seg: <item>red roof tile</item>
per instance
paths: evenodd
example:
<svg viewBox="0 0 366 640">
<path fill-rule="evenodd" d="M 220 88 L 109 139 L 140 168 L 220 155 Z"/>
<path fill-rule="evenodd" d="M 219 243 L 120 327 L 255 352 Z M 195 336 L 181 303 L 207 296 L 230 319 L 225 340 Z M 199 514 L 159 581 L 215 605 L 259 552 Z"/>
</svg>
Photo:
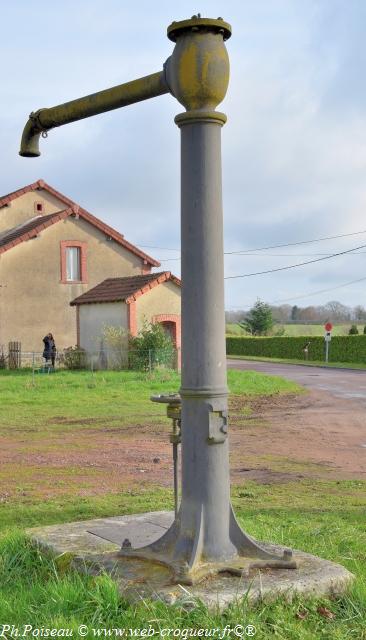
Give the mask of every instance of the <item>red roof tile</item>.
<svg viewBox="0 0 366 640">
<path fill-rule="evenodd" d="M 181 281 L 168 271 L 157 273 L 127 277 L 109 278 L 100 283 L 88 291 L 74 299 L 70 304 L 75 305 L 110 302 L 126 301 L 128 304 L 159 284 L 169 280 L 181 287 Z"/>
<path fill-rule="evenodd" d="M 37 236 L 36 235 L 44 229 L 74 213 L 72 209 L 71 208 L 60 211 L 44 216 L 39 216 L 26 222 L 21 225 L 0 234 L 0 253 L 3 253 L 19 243 L 30 239 Z"/>
<path fill-rule="evenodd" d="M 134 245 L 125 240 L 123 235 L 102 221 L 80 206 L 72 200 L 56 190 L 41 179 L 36 182 L 10 193 L 0 198 L 0 208 L 7 205 L 13 200 L 28 192 L 43 189 L 62 201 L 69 207 L 71 207 L 78 213 L 80 217 L 84 219 L 104 233 L 115 240 L 119 244 L 139 257 L 146 263 L 156 267 L 160 266 L 160 262 L 156 260 L 144 252 L 139 249 Z"/>
</svg>

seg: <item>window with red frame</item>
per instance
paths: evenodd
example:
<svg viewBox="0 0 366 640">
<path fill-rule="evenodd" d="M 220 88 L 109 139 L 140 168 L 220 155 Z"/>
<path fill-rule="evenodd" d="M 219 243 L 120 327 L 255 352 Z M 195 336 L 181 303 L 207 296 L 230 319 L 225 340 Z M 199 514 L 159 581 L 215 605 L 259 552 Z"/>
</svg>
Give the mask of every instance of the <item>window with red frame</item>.
<svg viewBox="0 0 366 640">
<path fill-rule="evenodd" d="M 65 247 L 66 267 L 66 280 L 70 282 L 75 281 L 81 281 L 81 247 Z"/>
<path fill-rule="evenodd" d="M 61 282 L 66 283 L 80 282 L 85 283 L 87 282 L 86 243 L 77 241 L 61 241 Z"/>
</svg>

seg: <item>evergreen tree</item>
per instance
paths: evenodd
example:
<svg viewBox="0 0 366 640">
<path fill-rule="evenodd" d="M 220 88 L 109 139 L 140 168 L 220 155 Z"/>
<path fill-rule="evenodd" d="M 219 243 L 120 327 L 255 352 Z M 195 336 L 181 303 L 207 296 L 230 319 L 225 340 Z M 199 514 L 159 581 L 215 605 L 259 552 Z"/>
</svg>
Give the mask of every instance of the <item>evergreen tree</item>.
<svg viewBox="0 0 366 640">
<path fill-rule="evenodd" d="M 274 323 L 270 306 L 259 299 L 256 302 L 250 310 L 244 321 L 239 323 L 242 328 L 253 335 L 267 335 L 272 328 Z"/>
<path fill-rule="evenodd" d="M 298 306 L 296 305 L 295 304 L 292 308 L 291 313 L 291 320 L 294 322 L 296 322 L 298 318 L 299 310 Z"/>
</svg>

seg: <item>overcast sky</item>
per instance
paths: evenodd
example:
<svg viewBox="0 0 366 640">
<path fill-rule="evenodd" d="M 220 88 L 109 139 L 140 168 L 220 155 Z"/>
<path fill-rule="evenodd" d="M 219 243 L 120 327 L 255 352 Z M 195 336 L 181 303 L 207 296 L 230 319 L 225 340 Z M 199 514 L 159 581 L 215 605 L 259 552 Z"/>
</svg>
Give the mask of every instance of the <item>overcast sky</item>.
<svg viewBox="0 0 366 640">
<path fill-rule="evenodd" d="M 174 20 L 186 19 L 199 11 L 205 17 L 223 16 L 232 25 L 233 34 L 227 45 L 231 62 L 231 78 L 227 97 L 218 109 L 226 113 L 229 121 L 222 130 L 225 228 L 225 251 L 230 252 L 366 231 L 366 82 L 365 0 L 258 0 L 184 1 L 64 0 L 60 2 L 29 0 L 2 1 L 2 87 L 0 140 L 1 156 L 0 189 L 1 195 L 41 178 L 123 233 L 127 239 L 162 261 L 162 268 L 179 275 L 179 131 L 172 120 L 182 109 L 172 96 L 167 95 L 51 131 L 47 140 L 41 140 L 42 157 L 33 160 L 18 157 L 20 136 L 30 111 L 47 107 L 158 71 L 174 46 L 166 37 L 166 27 Z M 252 306 L 257 297 L 268 302 L 286 301 L 303 306 L 337 299 L 348 305 L 366 304 L 366 246 L 360 255 L 351 254 L 276 273 L 226 280 L 226 309 Z M 226 256 L 226 276 L 241 275 L 295 264 L 366 244 L 366 233 L 316 243 L 256 252 L 249 256 Z M 364 277 L 365 281 L 331 291 L 334 287 Z"/>
</svg>

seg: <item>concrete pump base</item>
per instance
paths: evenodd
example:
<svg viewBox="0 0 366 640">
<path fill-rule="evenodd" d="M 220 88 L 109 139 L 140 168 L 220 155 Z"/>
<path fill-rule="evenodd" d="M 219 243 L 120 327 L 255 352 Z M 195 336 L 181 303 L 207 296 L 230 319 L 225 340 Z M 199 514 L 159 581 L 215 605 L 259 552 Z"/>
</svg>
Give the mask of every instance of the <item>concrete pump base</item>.
<svg viewBox="0 0 366 640">
<path fill-rule="evenodd" d="M 223 608 L 244 597 L 250 602 L 267 601 L 281 597 L 289 601 L 296 595 L 305 597 L 342 595 L 355 577 L 342 566 L 301 551 L 293 551 L 300 566 L 296 569 L 271 569 L 253 570 L 249 576 L 241 577 L 224 574 L 210 577 L 198 584 L 188 587 L 171 583 L 171 573 L 167 567 L 136 558 L 122 558 L 117 555 L 122 543 L 127 539 L 136 548 L 144 546 L 161 537 L 173 521 L 175 515 L 171 512 L 154 512 L 142 514 L 99 519 L 30 529 L 28 533 L 33 541 L 56 556 L 56 563 L 62 566 L 69 564 L 80 571 L 95 575 L 101 572 L 108 572 L 117 583 L 122 596 L 132 602 L 147 598 L 160 599 L 170 604 L 180 604 L 191 607 L 197 599 L 211 608 Z M 283 548 L 277 544 L 260 543 L 266 550 L 282 554 Z"/>
</svg>

